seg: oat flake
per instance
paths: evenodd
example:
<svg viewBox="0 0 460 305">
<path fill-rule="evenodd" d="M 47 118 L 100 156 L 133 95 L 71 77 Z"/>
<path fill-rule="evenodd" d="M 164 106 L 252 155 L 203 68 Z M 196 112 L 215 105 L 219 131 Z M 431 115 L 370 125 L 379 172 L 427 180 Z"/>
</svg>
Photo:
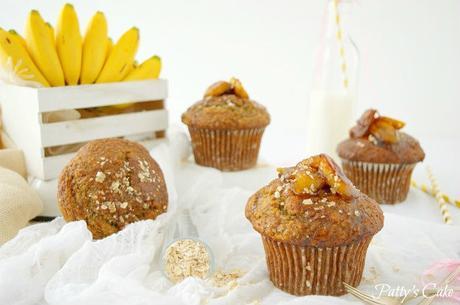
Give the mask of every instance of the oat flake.
<svg viewBox="0 0 460 305">
<path fill-rule="evenodd" d="M 165 272 L 171 281 L 177 283 L 190 276 L 205 279 L 209 272 L 211 265 L 209 253 L 203 243 L 201 242 L 189 239 L 182 240 L 179 240 L 175 242 L 167 248 L 165 256 Z"/>
</svg>

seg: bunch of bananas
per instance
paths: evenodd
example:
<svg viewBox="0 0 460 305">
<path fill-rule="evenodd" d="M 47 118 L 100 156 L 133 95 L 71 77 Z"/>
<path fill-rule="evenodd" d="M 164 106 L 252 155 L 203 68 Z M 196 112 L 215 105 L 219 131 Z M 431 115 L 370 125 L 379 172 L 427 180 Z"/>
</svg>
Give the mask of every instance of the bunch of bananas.
<svg viewBox="0 0 460 305">
<path fill-rule="evenodd" d="M 0 28 L 0 65 L 12 64 L 16 75 L 24 80 L 38 83 L 45 87 L 141 80 L 158 78 L 161 70 L 161 59 L 157 56 L 153 56 L 139 65 L 134 61 L 139 42 L 139 31 L 135 26 L 124 33 L 114 45 L 108 35 L 107 21 L 103 12 L 96 12 L 89 23 L 85 36 L 81 36 L 78 18 L 74 8 L 71 4 L 65 4 L 61 11 L 55 31 L 50 23 L 45 22 L 37 10 L 32 10 L 28 17 L 24 38 L 14 30 L 6 31 Z"/>
</svg>

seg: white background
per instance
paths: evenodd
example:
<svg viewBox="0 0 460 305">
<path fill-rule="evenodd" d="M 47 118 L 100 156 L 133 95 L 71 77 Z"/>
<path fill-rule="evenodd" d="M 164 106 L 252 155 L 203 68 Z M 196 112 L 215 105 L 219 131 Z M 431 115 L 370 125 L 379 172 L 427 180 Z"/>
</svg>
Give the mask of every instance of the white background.
<svg viewBox="0 0 460 305">
<path fill-rule="evenodd" d="M 96 10 L 104 11 L 108 19 L 110 36 L 117 39 L 122 32 L 134 25 L 141 29 L 141 42 L 137 58 L 141 61 L 153 54 L 161 55 L 164 65 L 162 76 L 170 80 L 170 98 L 168 102 L 172 122 L 179 122 L 181 113 L 190 105 L 201 97 L 206 87 L 215 81 L 233 76 L 240 78 L 252 97 L 267 106 L 272 116 L 272 123 L 266 132 L 262 149 L 263 158 L 272 162 L 293 164 L 303 155 L 307 136 L 305 130 L 314 60 L 319 40 L 321 22 L 327 0 L 231 0 L 177 0 L 81 1 L 74 0 L 74 4 L 79 14 L 83 33 L 89 19 Z M 406 130 L 419 139 L 427 152 L 428 160 L 434 167 L 443 165 L 442 174 L 459 182 L 458 173 L 460 167 L 456 159 L 460 129 L 458 119 L 460 96 L 460 0 L 360 0 L 354 8 L 350 31 L 361 52 L 361 68 L 358 101 L 358 112 L 368 107 L 377 107 L 382 113 L 407 121 Z M 22 32 L 29 9 L 39 9 L 45 19 L 55 24 L 61 7 L 65 1 L 48 0 L 44 1 L 1 0 L 0 26 Z"/>
</svg>

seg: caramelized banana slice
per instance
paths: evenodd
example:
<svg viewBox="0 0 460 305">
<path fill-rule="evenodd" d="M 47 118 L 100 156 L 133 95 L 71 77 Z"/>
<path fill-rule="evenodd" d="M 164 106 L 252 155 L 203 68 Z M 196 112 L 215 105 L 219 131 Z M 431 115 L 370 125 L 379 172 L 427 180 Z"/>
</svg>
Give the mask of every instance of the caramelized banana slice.
<svg viewBox="0 0 460 305">
<path fill-rule="evenodd" d="M 372 135 L 378 140 L 386 143 L 393 144 L 398 142 L 398 136 L 396 130 L 391 123 L 389 123 L 386 119 L 378 118 L 373 122 L 369 130 Z"/>
<path fill-rule="evenodd" d="M 375 119 L 377 112 L 377 110 L 373 109 L 367 109 L 358 120 L 357 125 L 353 127 L 350 131 L 350 137 L 355 138 L 360 138 L 365 136 L 368 135 L 369 128 Z"/>
<path fill-rule="evenodd" d="M 247 93 L 239 80 L 235 78 L 231 78 L 230 81 L 231 86 L 235 94 L 236 95 L 241 98 L 244 99 L 249 99 L 249 97 L 248 93 Z"/>
<path fill-rule="evenodd" d="M 351 138 L 360 138 L 366 136 L 367 132 L 368 134 L 369 126 L 364 126 L 358 124 L 351 128 L 349 134 Z"/>
<path fill-rule="evenodd" d="M 332 193 L 337 193 L 343 196 L 352 196 L 356 190 L 352 183 L 350 181 L 344 174 L 337 164 L 328 156 L 324 154 L 320 154 L 309 158 L 299 163 L 296 167 L 293 179 L 291 182 L 291 186 L 295 194 L 315 194 L 319 190 L 328 185 Z"/>
<path fill-rule="evenodd" d="M 405 123 L 404 122 L 388 117 L 382 116 L 377 119 L 379 120 L 389 124 L 394 128 L 398 130 L 403 128 L 405 125 Z"/>
<path fill-rule="evenodd" d="M 366 126 L 370 126 L 378 114 L 377 110 L 373 109 L 367 109 L 363 114 L 358 120 L 357 123 L 360 125 Z"/>
<path fill-rule="evenodd" d="M 351 196 L 355 190 L 354 186 L 350 181 L 345 175 L 337 164 L 328 155 L 322 154 L 315 158 L 316 163 L 318 161 L 319 171 L 327 180 L 327 182 L 330 187 L 331 191 L 339 194 L 345 196 Z"/>
<path fill-rule="evenodd" d="M 279 176 L 283 175 L 286 171 L 286 168 L 285 168 L 280 167 L 276 169 L 277 172 Z"/>
<path fill-rule="evenodd" d="M 292 188 L 295 194 L 316 194 L 319 189 L 323 188 L 326 184 L 326 180 L 322 176 L 315 173 L 308 173 L 304 171 L 296 174 L 294 180 L 292 184 Z"/>
<path fill-rule="evenodd" d="M 230 91 L 232 88 L 231 84 L 225 81 L 219 81 L 209 86 L 204 95 L 204 97 L 215 97 L 220 96 Z"/>
</svg>

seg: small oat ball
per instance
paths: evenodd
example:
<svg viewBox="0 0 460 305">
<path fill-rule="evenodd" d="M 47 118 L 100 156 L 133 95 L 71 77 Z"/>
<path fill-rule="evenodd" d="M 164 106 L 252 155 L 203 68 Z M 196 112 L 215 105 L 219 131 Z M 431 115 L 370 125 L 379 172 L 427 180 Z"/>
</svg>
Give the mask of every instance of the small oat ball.
<svg viewBox="0 0 460 305">
<path fill-rule="evenodd" d="M 73 159 L 65 166 L 60 175 L 58 185 L 58 205 L 66 221 L 85 220 L 95 239 L 99 239 L 117 232 L 122 229 L 128 224 L 139 220 L 154 219 L 167 210 L 168 202 L 167 190 L 162 171 L 156 162 L 142 145 L 134 142 L 122 139 L 103 139 L 90 142 L 81 148 Z"/>
</svg>

